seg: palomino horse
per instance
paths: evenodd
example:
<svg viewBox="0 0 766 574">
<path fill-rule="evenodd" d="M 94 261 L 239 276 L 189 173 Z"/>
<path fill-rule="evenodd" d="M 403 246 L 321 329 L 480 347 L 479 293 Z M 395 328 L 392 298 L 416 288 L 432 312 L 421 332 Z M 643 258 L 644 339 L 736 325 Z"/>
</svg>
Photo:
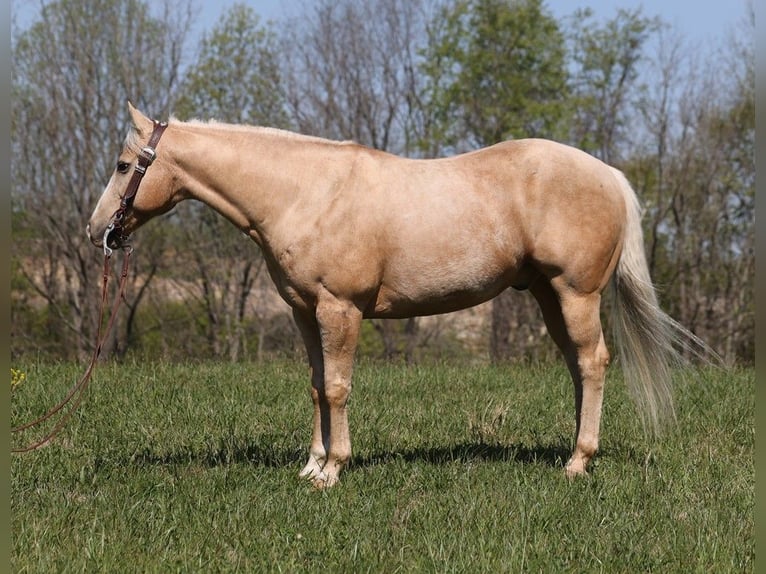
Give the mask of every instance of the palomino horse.
<svg viewBox="0 0 766 574">
<path fill-rule="evenodd" d="M 313 429 L 308 461 L 300 474 L 319 487 L 333 486 L 351 455 L 347 410 L 355 351 L 362 318 L 400 318 L 449 312 L 485 302 L 510 286 L 529 290 L 539 302 L 548 331 L 563 354 L 574 381 L 576 416 L 575 450 L 566 465 L 567 476 L 582 475 L 597 450 L 605 373 L 609 360 L 599 316 L 602 293 L 614 275 L 616 344 L 626 379 L 651 424 L 672 411 L 669 383 L 675 343 L 691 335 L 659 309 L 645 258 L 637 197 L 621 173 L 582 151 L 550 141 L 535 139 L 510 141 L 454 157 L 429 160 L 405 159 L 348 142 L 342 143 L 266 128 L 171 120 L 163 136 L 154 123 L 130 105 L 132 124 L 115 170 L 88 223 L 88 234 L 95 245 L 116 247 L 141 224 L 188 198 L 198 199 L 223 215 L 261 247 L 271 276 L 281 296 L 289 304 L 305 344 L 312 373 Z M 154 150 L 143 148 L 151 138 L 157 157 L 132 201 L 121 204 L 136 165 L 141 172 Z"/>
</svg>

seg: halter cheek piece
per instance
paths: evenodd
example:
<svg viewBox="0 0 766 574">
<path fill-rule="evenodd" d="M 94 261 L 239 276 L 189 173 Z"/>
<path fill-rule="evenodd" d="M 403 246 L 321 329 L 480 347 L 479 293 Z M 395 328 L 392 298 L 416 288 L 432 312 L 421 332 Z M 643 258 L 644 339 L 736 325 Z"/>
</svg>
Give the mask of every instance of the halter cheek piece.
<svg viewBox="0 0 766 574">
<path fill-rule="evenodd" d="M 163 133 L 167 127 L 167 122 L 159 122 L 153 119 L 153 131 L 146 147 L 141 148 L 134 171 L 124 194 L 121 199 L 120 206 L 112 216 L 103 236 L 103 248 L 106 256 L 111 256 L 112 250 L 108 244 L 110 236 L 114 236 L 119 246 L 123 245 L 129 236 L 122 233 L 125 215 L 132 206 L 142 179 L 148 168 L 154 161 L 156 157 L 156 147 Z"/>
</svg>

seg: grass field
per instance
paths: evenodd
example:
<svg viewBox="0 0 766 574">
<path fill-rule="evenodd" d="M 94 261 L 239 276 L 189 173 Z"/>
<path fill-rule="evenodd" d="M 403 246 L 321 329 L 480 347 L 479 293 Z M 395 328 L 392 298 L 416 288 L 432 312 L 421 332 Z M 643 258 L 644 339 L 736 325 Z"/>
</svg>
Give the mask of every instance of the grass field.
<svg viewBox="0 0 766 574">
<path fill-rule="evenodd" d="M 563 368 L 443 364 L 408 366 L 363 362 L 356 370 L 350 417 L 355 458 L 338 487 L 318 492 L 296 477 L 307 454 L 311 416 L 307 369 L 299 362 L 278 361 L 261 364 L 101 365 L 78 413 L 51 447 L 12 458 L 12 571 L 17 572 L 465 572 L 749 572 L 754 570 L 754 370 L 703 371 L 677 383 L 677 425 L 658 442 L 645 439 L 617 368 L 610 371 L 607 383 L 600 450 L 588 478 L 568 482 L 563 473 L 574 427 L 571 384 Z M 21 364 L 26 379 L 12 394 L 12 421 L 19 424 L 54 403 L 77 377 L 82 366 Z"/>
</svg>

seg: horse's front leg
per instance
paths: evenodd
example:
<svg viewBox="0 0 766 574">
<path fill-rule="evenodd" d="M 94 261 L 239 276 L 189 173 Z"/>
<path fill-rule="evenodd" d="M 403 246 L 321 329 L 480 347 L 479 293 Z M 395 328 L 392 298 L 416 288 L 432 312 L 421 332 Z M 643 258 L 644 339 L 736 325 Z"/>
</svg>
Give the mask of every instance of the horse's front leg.
<svg viewBox="0 0 766 574">
<path fill-rule="evenodd" d="M 314 486 L 320 488 L 330 487 L 338 481 L 340 473 L 351 457 L 351 444 L 348 424 L 347 403 L 350 395 L 353 364 L 362 318 L 362 312 L 350 302 L 337 299 L 325 291 L 317 303 L 316 318 L 319 329 L 323 361 L 324 384 L 318 389 L 319 412 L 321 420 L 320 424 L 326 452 L 326 457 L 320 473 L 312 475 Z"/>
<path fill-rule="evenodd" d="M 301 334 L 307 352 L 311 375 L 311 394 L 313 405 L 313 412 L 312 435 L 308 461 L 300 473 L 300 477 L 311 479 L 321 474 L 326 461 L 329 442 L 329 420 L 328 407 L 324 397 L 324 362 L 318 324 L 314 315 L 293 309 L 293 314 L 295 322 Z"/>
</svg>

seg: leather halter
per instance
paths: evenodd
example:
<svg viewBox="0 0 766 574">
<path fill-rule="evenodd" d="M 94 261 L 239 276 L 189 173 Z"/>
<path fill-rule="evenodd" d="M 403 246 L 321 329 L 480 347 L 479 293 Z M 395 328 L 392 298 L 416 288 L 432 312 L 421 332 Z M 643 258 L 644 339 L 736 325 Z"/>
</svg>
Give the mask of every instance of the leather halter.
<svg viewBox="0 0 766 574">
<path fill-rule="evenodd" d="M 132 206 L 142 179 L 148 168 L 156 158 L 156 147 L 167 126 L 167 122 L 159 122 L 153 119 L 153 131 L 147 145 L 140 150 L 135 168 L 124 194 L 121 199 L 120 206 L 112 216 L 103 236 L 103 246 L 105 254 L 110 255 L 112 251 L 108 244 L 111 235 L 117 240 L 117 246 L 121 245 L 128 239 L 128 235 L 122 233 L 125 216 Z"/>
</svg>

